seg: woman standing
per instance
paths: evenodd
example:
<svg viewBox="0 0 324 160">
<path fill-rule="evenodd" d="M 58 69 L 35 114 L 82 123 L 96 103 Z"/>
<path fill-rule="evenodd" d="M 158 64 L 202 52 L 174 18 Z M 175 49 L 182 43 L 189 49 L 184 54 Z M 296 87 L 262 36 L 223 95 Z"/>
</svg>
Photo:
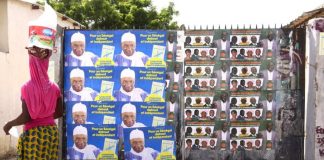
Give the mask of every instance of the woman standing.
<svg viewBox="0 0 324 160">
<path fill-rule="evenodd" d="M 58 159 L 58 142 L 59 144 L 58 129 L 54 120 L 55 119 L 61 117 L 63 113 L 62 98 L 58 85 L 50 81 L 47 72 L 49 64 L 49 58 L 51 55 L 54 44 L 57 23 L 56 16 L 56 12 L 47 4 L 45 4 L 45 11 L 41 17 L 35 21 L 31 22 L 29 26 L 29 39 L 30 41 L 28 47 L 30 76 L 30 80 L 23 85 L 21 89 L 22 112 L 18 117 L 13 120 L 8 122 L 3 128 L 6 134 L 8 135 L 10 130 L 13 126 L 24 125 L 24 131 L 21 135 L 18 141 L 18 159 Z"/>
</svg>

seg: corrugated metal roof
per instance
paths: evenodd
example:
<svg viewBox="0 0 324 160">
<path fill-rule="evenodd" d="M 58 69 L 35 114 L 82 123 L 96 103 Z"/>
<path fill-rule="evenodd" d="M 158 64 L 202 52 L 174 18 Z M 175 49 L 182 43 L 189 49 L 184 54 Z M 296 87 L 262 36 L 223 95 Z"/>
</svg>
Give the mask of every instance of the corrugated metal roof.
<svg viewBox="0 0 324 160">
<path fill-rule="evenodd" d="M 300 16 L 296 19 L 291 22 L 286 26 L 284 27 L 289 28 L 295 28 L 304 26 L 310 19 L 324 17 L 324 3 L 320 5 L 320 6 L 313 10 L 306 12 L 305 12 Z"/>
</svg>

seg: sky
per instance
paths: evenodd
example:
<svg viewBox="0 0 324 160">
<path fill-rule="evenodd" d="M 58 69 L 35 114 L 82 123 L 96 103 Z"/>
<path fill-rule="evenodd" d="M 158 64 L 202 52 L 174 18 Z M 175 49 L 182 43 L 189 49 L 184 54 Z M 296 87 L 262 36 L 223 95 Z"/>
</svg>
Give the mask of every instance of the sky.
<svg viewBox="0 0 324 160">
<path fill-rule="evenodd" d="M 275 23 L 277 27 L 281 25 L 286 25 L 300 16 L 305 12 L 310 11 L 324 4 L 324 0 L 253 0 L 225 0 L 221 1 L 217 0 L 152 0 L 154 5 L 159 10 L 164 7 L 168 6 L 169 2 L 174 2 L 176 10 L 179 11 L 179 15 L 175 19 L 179 25 L 183 24 L 187 27 L 198 27 L 206 28 L 207 24 L 210 29 L 214 25 L 216 29 L 220 24 L 221 28 L 233 25 L 233 29 L 238 25 L 240 27 L 253 25 L 252 27 L 264 25 L 265 26 L 269 26 L 274 27 Z"/>
</svg>

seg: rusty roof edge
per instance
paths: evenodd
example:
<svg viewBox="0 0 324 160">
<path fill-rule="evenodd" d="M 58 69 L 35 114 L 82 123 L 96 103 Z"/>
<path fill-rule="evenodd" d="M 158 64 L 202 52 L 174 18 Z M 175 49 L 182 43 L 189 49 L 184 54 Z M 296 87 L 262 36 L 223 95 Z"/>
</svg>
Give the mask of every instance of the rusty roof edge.
<svg viewBox="0 0 324 160">
<path fill-rule="evenodd" d="M 313 17 L 314 17 L 322 13 L 323 11 L 324 13 L 324 7 L 323 7 L 324 5 L 321 6 L 321 7 L 311 11 L 305 12 L 300 16 L 294 20 L 290 22 L 291 23 L 283 27 L 288 28 L 295 28 L 309 20 Z"/>
</svg>

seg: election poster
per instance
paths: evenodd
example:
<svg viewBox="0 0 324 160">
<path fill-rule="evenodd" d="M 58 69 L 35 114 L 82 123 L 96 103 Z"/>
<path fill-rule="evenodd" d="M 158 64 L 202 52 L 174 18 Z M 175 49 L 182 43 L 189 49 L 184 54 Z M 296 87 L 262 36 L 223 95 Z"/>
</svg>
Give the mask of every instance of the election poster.
<svg viewBox="0 0 324 160">
<path fill-rule="evenodd" d="M 167 159 L 174 160 L 176 159 L 175 150 L 175 142 L 174 129 L 171 127 L 148 127 L 144 128 L 136 128 L 138 129 L 130 128 L 124 128 L 125 152 L 125 160 L 140 159 L 145 159 L 160 160 Z"/>
<path fill-rule="evenodd" d="M 118 145 L 117 130 L 115 125 L 99 125 L 91 124 L 93 125 L 86 124 L 82 125 L 68 125 L 67 130 L 67 159 L 107 159 L 118 160 Z"/>
</svg>

